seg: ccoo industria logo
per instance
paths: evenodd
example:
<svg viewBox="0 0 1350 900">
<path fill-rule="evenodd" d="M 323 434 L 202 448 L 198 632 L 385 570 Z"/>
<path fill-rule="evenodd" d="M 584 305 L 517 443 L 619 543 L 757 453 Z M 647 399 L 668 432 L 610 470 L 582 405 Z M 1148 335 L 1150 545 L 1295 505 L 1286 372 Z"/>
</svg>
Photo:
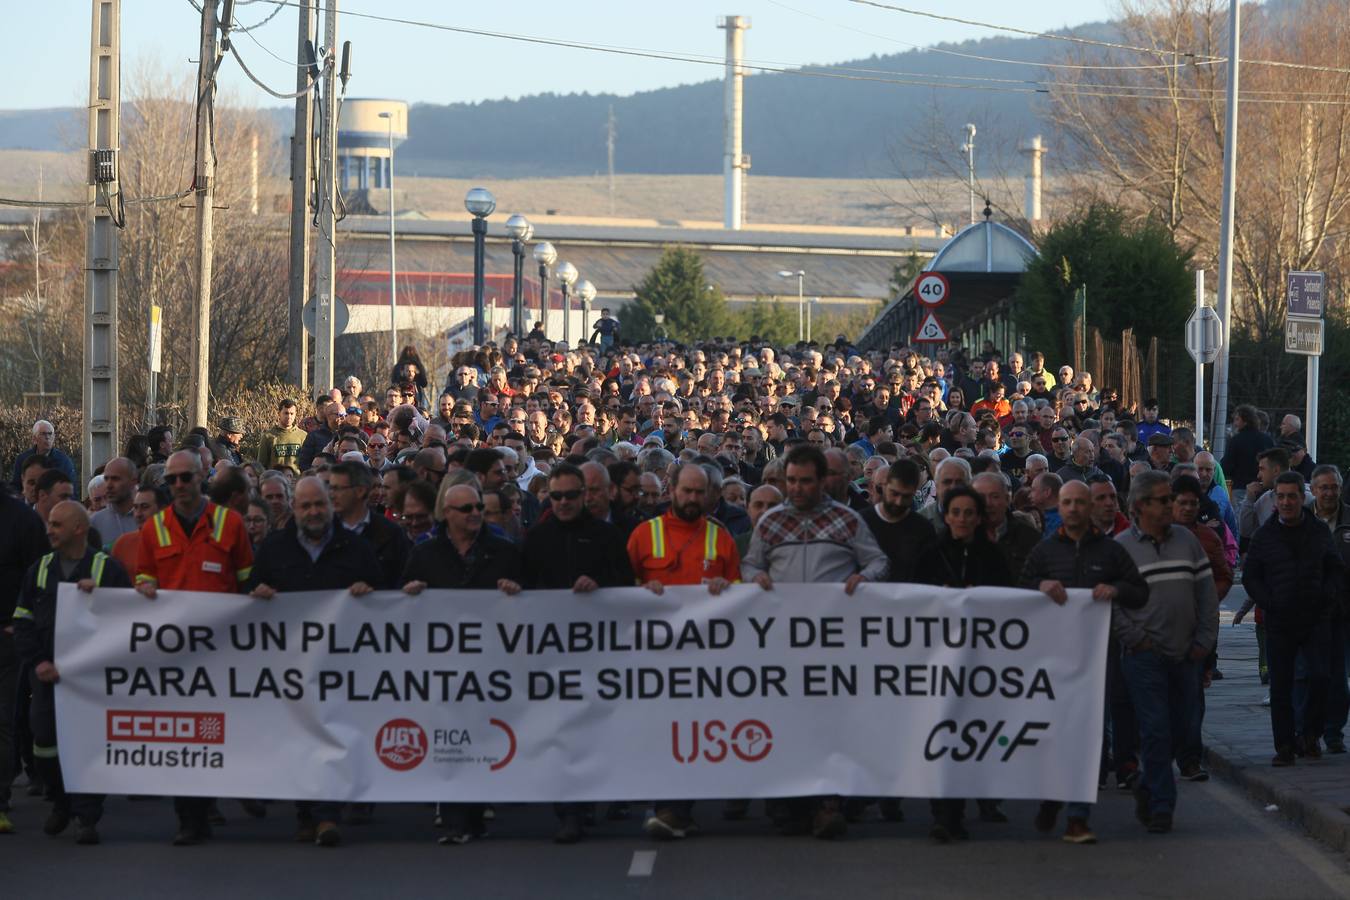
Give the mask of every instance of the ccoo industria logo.
<svg viewBox="0 0 1350 900">
<path fill-rule="evenodd" d="M 225 714 L 217 712 L 137 711 L 107 710 L 106 715 L 105 763 L 110 766 L 138 768 L 202 768 L 219 769 L 224 767 Z"/>
<path fill-rule="evenodd" d="M 427 757 L 428 747 L 426 733 L 418 723 L 410 719 L 400 718 L 385 723 L 377 732 L 375 746 L 377 756 L 386 766 L 396 771 L 408 771 L 419 765 Z"/>
</svg>

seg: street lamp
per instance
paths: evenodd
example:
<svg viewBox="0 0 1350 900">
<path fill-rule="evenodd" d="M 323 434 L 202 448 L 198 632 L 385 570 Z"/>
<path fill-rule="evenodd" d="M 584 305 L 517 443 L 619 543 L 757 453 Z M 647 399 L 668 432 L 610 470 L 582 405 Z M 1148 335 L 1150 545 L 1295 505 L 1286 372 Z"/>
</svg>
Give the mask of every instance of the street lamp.
<svg viewBox="0 0 1350 900">
<path fill-rule="evenodd" d="M 559 262 L 554 273 L 561 285 L 563 295 L 564 341 L 571 349 L 570 334 L 570 312 L 571 290 L 578 278 L 578 271 L 574 265 L 569 262 Z"/>
<path fill-rule="evenodd" d="M 540 291 L 540 327 L 546 333 L 547 329 L 547 316 L 549 303 L 548 290 L 548 269 L 557 260 L 557 253 L 551 243 L 545 241 L 534 245 L 533 256 L 539 267 Z"/>
<path fill-rule="evenodd" d="M 968 123 L 965 127 L 967 134 L 967 141 L 960 149 L 967 154 L 970 214 L 970 224 L 976 224 L 975 160 L 974 162 L 975 140 L 977 130 L 975 125 Z"/>
<path fill-rule="evenodd" d="M 582 327 L 581 331 L 582 341 L 589 341 L 589 321 L 590 305 L 596 294 L 596 287 L 588 280 L 580 280 L 576 286 L 576 293 L 582 304 Z"/>
<path fill-rule="evenodd" d="M 803 288 L 805 271 L 803 270 L 782 270 L 777 273 L 779 277 L 786 278 L 796 277 L 798 281 L 799 319 L 799 332 L 798 341 L 804 340 L 804 305 Z"/>
<path fill-rule="evenodd" d="M 393 130 L 396 115 L 392 111 L 378 113 L 379 118 L 387 120 L 389 158 L 388 177 L 389 203 L 389 276 L 390 306 L 391 363 L 391 369 L 397 365 L 398 352 L 396 318 L 396 261 L 395 238 L 395 206 L 393 181 L 394 153 Z"/>
<path fill-rule="evenodd" d="M 524 335 L 523 326 L 524 315 L 523 302 L 523 271 L 526 242 L 532 233 L 532 227 L 527 218 L 519 214 L 513 214 L 506 222 L 505 228 L 512 239 L 512 251 L 514 260 L 512 306 L 512 332 L 519 336 Z"/>
<path fill-rule="evenodd" d="M 663 313 L 656 313 L 653 318 L 659 334 L 663 342 L 667 336 L 664 328 L 664 323 L 665 317 Z"/>
<path fill-rule="evenodd" d="M 485 238 L 488 230 L 487 218 L 496 209 L 496 200 L 486 188 L 475 187 L 466 194 L 465 207 L 473 215 L 472 228 L 474 239 L 474 297 L 473 340 L 475 345 L 480 346 L 484 343 L 484 318 L 485 308 L 484 301 L 485 279 L 484 267 L 485 257 Z"/>
</svg>

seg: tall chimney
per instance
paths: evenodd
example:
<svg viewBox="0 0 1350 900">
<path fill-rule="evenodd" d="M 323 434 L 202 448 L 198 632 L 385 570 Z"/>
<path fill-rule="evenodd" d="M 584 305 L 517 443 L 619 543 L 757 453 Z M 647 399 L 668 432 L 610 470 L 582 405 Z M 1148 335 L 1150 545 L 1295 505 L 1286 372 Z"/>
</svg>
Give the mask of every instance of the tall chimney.
<svg viewBox="0 0 1350 900">
<path fill-rule="evenodd" d="M 1037 135 L 1021 146 L 1019 151 L 1030 158 L 1030 171 L 1025 180 L 1025 216 L 1028 222 L 1035 223 L 1042 219 L 1042 159 L 1045 152 L 1042 136 Z"/>
<path fill-rule="evenodd" d="M 724 178 L 725 182 L 724 227 L 733 230 L 740 230 L 743 224 L 742 187 L 745 160 L 742 150 L 743 110 L 743 31 L 750 27 L 750 18 L 741 16 L 719 17 L 718 27 L 726 30 L 726 72 L 724 118 Z"/>
</svg>

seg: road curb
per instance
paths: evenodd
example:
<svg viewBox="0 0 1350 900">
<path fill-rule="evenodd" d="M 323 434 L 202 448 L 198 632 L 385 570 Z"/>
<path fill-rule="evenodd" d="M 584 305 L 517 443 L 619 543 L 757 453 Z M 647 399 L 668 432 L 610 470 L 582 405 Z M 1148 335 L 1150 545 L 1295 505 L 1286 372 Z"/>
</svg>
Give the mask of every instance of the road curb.
<svg viewBox="0 0 1350 900">
<path fill-rule="evenodd" d="M 1279 806 L 1279 815 L 1305 829 L 1312 835 L 1350 858 L 1350 815 L 1331 803 L 1319 799 L 1307 791 L 1289 784 L 1274 774 L 1268 760 L 1254 760 L 1211 736 L 1206 734 L 1207 766 L 1211 772 L 1239 785 L 1256 799 Z"/>
</svg>

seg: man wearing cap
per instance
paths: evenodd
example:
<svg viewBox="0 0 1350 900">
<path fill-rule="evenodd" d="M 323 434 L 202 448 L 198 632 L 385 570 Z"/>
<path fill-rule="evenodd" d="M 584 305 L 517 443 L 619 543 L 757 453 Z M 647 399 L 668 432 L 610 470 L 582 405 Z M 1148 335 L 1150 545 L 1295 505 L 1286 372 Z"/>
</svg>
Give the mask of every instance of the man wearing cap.
<svg viewBox="0 0 1350 900">
<path fill-rule="evenodd" d="M 1169 472 L 1173 466 L 1172 455 L 1173 438 L 1170 433 L 1156 431 L 1147 437 L 1148 459 L 1151 468 L 1156 471 Z"/>
<path fill-rule="evenodd" d="M 294 399 L 286 398 L 279 402 L 277 409 L 277 423 L 262 436 L 257 458 L 264 468 L 289 471 L 295 478 L 300 474 L 298 463 L 299 454 L 307 436 L 306 432 L 297 427 L 298 404 Z"/>
<path fill-rule="evenodd" d="M 211 452 L 216 460 L 225 459 L 237 466 L 242 465 L 243 459 L 239 451 L 239 447 L 244 431 L 242 420 L 236 417 L 225 417 L 220 420 L 219 427 L 220 433 L 209 445 Z"/>
</svg>

